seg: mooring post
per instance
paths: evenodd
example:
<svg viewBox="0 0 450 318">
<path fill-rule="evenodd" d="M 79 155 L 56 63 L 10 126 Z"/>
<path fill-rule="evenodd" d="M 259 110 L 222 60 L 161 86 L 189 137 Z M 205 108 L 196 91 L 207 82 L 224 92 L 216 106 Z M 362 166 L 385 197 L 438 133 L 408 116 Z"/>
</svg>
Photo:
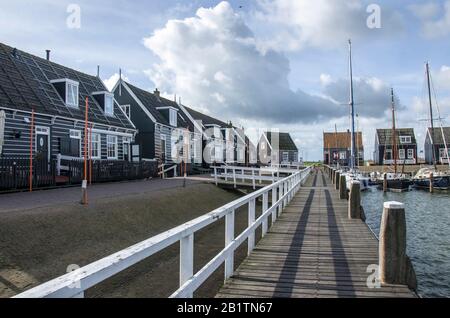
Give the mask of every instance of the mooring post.
<svg viewBox="0 0 450 318">
<path fill-rule="evenodd" d="M 434 191 L 434 175 L 432 172 L 430 175 L 430 180 L 429 189 L 430 193 L 433 193 Z"/>
<path fill-rule="evenodd" d="M 379 250 L 380 274 L 380 280 L 382 284 L 390 284 L 407 285 L 411 290 L 416 290 L 417 286 L 417 282 L 415 272 L 411 262 L 406 253 L 406 220 L 404 204 L 397 202 L 385 202 L 380 229 Z"/>
<path fill-rule="evenodd" d="M 383 192 L 385 192 L 386 193 L 388 189 L 387 174 L 387 173 L 384 174 L 383 183 Z"/>
<path fill-rule="evenodd" d="M 335 189 L 338 190 L 339 190 L 340 186 L 340 172 L 338 171 L 336 171 L 335 176 Z"/>
<path fill-rule="evenodd" d="M 335 174 L 336 172 L 333 168 L 331 171 L 331 176 L 330 176 L 333 186 L 335 183 Z"/>
<path fill-rule="evenodd" d="M 341 200 L 347 200 L 348 198 L 347 186 L 346 181 L 346 176 L 342 175 L 340 177 L 339 194 Z"/>
<path fill-rule="evenodd" d="M 354 179 L 351 183 L 348 207 L 349 207 L 348 211 L 348 215 L 349 219 L 360 219 L 361 217 L 361 201 L 360 186 L 360 182 L 355 180 Z"/>
</svg>

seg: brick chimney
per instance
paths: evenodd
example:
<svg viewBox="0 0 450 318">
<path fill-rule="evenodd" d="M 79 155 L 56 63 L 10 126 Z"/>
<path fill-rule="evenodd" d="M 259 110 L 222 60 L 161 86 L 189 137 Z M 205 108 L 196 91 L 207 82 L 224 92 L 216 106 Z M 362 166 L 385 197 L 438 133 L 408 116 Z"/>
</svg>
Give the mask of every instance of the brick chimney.
<svg viewBox="0 0 450 318">
<path fill-rule="evenodd" d="M 160 91 L 156 88 L 154 92 L 154 95 L 159 98 L 160 96 Z"/>
<path fill-rule="evenodd" d="M 46 50 L 46 57 L 47 61 L 50 61 L 50 56 L 51 50 Z"/>
</svg>

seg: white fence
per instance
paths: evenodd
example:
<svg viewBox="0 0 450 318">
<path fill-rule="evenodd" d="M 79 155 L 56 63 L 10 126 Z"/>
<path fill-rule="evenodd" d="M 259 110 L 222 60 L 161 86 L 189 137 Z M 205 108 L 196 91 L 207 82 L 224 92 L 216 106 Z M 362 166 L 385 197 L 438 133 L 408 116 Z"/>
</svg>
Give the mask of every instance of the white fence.
<svg viewBox="0 0 450 318">
<path fill-rule="evenodd" d="M 282 179 L 283 179 L 282 175 L 291 175 L 300 171 L 297 169 L 277 168 L 273 167 L 253 168 L 233 166 L 221 166 L 219 167 L 215 166 L 210 168 L 214 171 L 213 172 L 212 177 L 214 177 L 214 181 L 217 186 L 219 184 L 219 180 L 223 180 L 226 182 L 233 182 L 235 189 L 237 186 L 237 182 L 247 183 L 247 181 L 250 181 L 254 189 L 256 189 L 256 184 L 263 184 L 263 182 L 268 182 L 274 183 Z"/>
<path fill-rule="evenodd" d="M 86 290 L 117 274 L 122 271 L 180 241 L 180 254 L 179 289 L 172 294 L 170 298 L 192 298 L 195 291 L 225 262 L 225 280 L 231 277 L 234 271 L 234 256 L 236 249 L 248 239 L 248 255 L 253 251 L 255 244 L 255 231 L 261 226 L 264 237 L 268 230 L 269 215 L 273 224 L 300 188 L 310 172 L 310 167 L 286 178 L 226 205 L 196 219 L 107 257 L 22 293 L 15 298 L 83 298 Z M 194 237 L 195 233 L 225 217 L 225 248 L 199 271 L 194 274 Z M 248 227 L 239 235 L 235 237 L 235 210 L 248 204 Z M 255 220 L 255 213 L 256 201 L 262 197 L 262 215 Z M 269 192 L 272 196 L 272 204 L 269 208 Z"/>
</svg>

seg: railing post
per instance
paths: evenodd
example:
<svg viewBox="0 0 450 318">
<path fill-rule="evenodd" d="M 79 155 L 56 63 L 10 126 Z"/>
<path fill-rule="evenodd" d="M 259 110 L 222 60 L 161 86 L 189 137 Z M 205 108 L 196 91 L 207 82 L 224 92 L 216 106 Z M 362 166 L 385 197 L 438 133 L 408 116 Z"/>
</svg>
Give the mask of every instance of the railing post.
<svg viewBox="0 0 450 318">
<path fill-rule="evenodd" d="M 385 202 L 380 229 L 379 251 L 380 271 L 380 279 L 382 284 L 393 284 L 406 285 L 413 290 L 417 290 L 417 282 L 415 272 L 411 262 L 406 253 L 406 220 L 404 204 L 397 202 Z"/>
<path fill-rule="evenodd" d="M 340 188 L 340 172 L 338 171 L 336 171 L 335 176 L 335 190 L 339 190 Z"/>
<path fill-rule="evenodd" d="M 284 194 L 287 194 L 288 193 L 288 181 L 285 181 L 284 184 Z M 284 207 L 285 209 L 288 203 L 288 195 L 286 195 L 286 196 L 284 200 Z"/>
<path fill-rule="evenodd" d="M 257 189 L 256 188 L 256 183 L 254 169 L 252 169 L 252 176 L 253 190 Z"/>
<path fill-rule="evenodd" d="M 276 205 L 277 199 L 277 187 L 273 187 L 272 190 L 272 207 Z M 272 213 L 272 225 L 274 224 L 277 218 L 277 211 L 275 208 Z"/>
<path fill-rule="evenodd" d="M 254 199 L 250 201 L 248 205 L 248 225 L 249 227 L 252 226 L 255 221 L 255 211 L 256 203 L 255 199 Z M 249 235 L 248 240 L 248 254 L 249 256 L 252 252 L 254 248 L 255 244 L 255 233 L 253 230 L 252 234 Z"/>
<path fill-rule="evenodd" d="M 214 178 L 216 186 L 218 186 L 218 179 L 217 172 L 217 168 L 215 165 L 214 170 Z"/>
<path fill-rule="evenodd" d="M 242 176 L 242 183 L 245 183 L 245 170 L 243 169 L 241 170 Z"/>
<path fill-rule="evenodd" d="M 268 192 L 265 192 L 263 195 L 262 214 L 264 214 L 268 209 Z M 267 234 L 268 228 L 268 215 L 267 217 L 263 219 L 262 226 L 262 237 L 263 237 Z"/>
<path fill-rule="evenodd" d="M 228 169 L 225 165 L 224 170 L 225 168 L 225 180 L 227 183 L 228 179 L 228 173 L 227 175 L 228 171 Z"/>
<path fill-rule="evenodd" d="M 349 209 L 348 210 L 348 215 L 349 219 L 361 219 L 361 203 L 360 186 L 360 182 L 355 180 L 354 179 L 351 183 L 349 200 L 348 205 Z"/>
<path fill-rule="evenodd" d="M 347 186 L 346 181 L 346 176 L 342 175 L 340 176 L 339 195 L 341 200 L 347 200 L 348 198 Z"/>
<path fill-rule="evenodd" d="M 260 168 L 259 171 L 259 184 L 262 184 L 262 172 Z"/>
<path fill-rule="evenodd" d="M 192 234 L 184 237 L 180 240 L 180 287 L 186 283 L 190 279 L 193 277 L 193 267 L 194 245 L 194 235 Z M 189 292 L 188 298 L 193 298 L 193 292 Z"/>
<path fill-rule="evenodd" d="M 279 196 L 279 200 L 281 200 L 283 196 L 283 185 L 282 182 L 279 186 L 279 190 L 278 192 Z M 278 209 L 278 215 L 279 217 L 282 213 L 283 209 L 283 201 L 281 201 Z"/>
<path fill-rule="evenodd" d="M 235 212 L 234 210 L 232 211 L 226 215 L 225 220 L 225 246 L 226 246 L 230 245 L 233 241 L 235 237 Z M 233 274 L 234 272 L 234 251 L 226 258 L 225 263 L 225 280 L 229 279 Z"/>
<path fill-rule="evenodd" d="M 236 183 L 236 171 L 234 167 L 233 169 L 233 178 L 234 186 L 235 190 L 237 186 Z"/>
</svg>

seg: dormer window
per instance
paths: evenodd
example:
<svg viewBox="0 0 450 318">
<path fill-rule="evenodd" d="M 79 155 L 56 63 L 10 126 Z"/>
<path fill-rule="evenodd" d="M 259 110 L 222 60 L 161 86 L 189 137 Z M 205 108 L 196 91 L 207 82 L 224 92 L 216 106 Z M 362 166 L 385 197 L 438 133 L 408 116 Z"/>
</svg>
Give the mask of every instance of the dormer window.
<svg viewBox="0 0 450 318">
<path fill-rule="evenodd" d="M 78 108 L 79 106 L 79 83 L 75 81 L 68 79 L 60 79 L 56 80 L 52 80 L 51 82 L 59 94 L 64 100 L 66 105 L 70 107 Z"/>
<path fill-rule="evenodd" d="M 113 116 L 114 114 L 114 104 L 113 95 L 106 95 L 105 93 L 105 114 L 110 115 L 108 116 Z"/>
<path fill-rule="evenodd" d="M 109 92 L 103 91 L 101 92 L 96 92 L 92 93 L 93 97 L 102 108 L 106 116 L 114 116 L 114 95 Z"/>
<path fill-rule="evenodd" d="M 175 108 L 170 106 L 165 106 L 163 107 L 157 107 L 156 109 L 161 112 L 161 113 L 169 122 L 170 126 L 175 127 L 179 126 L 178 125 L 178 109 Z"/>
<path fill-rule="evenodd" d="M 400 136 L 400 143 L 403 144 L 411 144 L 412 140 L 411 136 Z"/>
<path fill-rule="evenodd" d="M 170 109 L 169 111 L 170 121 L 170 125 L 174 127 L 177 127 L 177 111 L 173 109 Z"/>
</svg>

